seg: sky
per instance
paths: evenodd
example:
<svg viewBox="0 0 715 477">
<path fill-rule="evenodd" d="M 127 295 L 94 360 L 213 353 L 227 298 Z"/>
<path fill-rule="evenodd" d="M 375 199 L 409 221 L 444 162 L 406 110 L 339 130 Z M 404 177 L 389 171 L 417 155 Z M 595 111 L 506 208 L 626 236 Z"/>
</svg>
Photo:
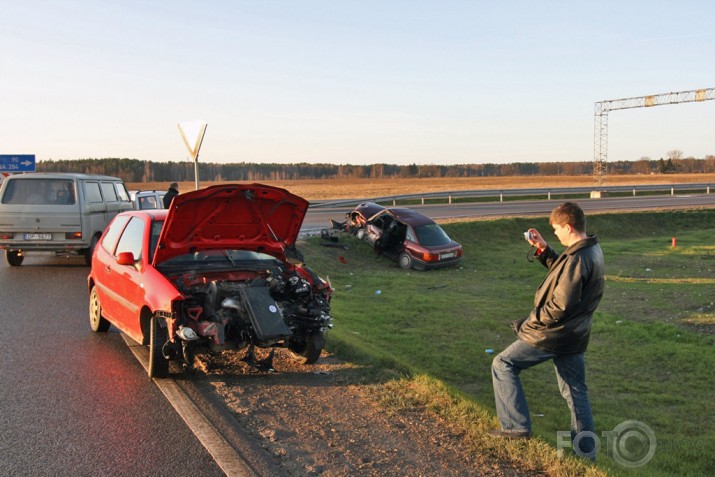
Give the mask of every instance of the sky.
<svg viewBox="0 0 715 477">
<path fill-rule="evenodd" d="M 191 158 L 178 129 L 179 123 L 200 120 L 208 124 L 198 161 L 215 163 L 450 164 L 594 160 L 594 104 L 598 101 L 715 87 L 715 1 L 623 1 L 341 0 L 152 0 L 0 0 L 0 154 L 36 154 L 36 160 L 117 157 L 156 161 L 185 161 Z M 608 161 L 658 159 L 675 149 L 696 158 L 715 154 L 715 101 L 610 112 L 608 119 Z"/>
</svg>

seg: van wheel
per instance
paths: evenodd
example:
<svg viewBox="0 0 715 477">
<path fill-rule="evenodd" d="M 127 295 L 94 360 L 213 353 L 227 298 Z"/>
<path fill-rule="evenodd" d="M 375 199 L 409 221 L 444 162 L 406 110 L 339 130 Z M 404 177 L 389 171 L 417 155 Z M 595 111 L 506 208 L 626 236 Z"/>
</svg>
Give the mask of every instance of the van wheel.
<svg viewBox="0 0 715 477">
<path fill-rule="evenodd" d="M 403 252 L 399 255 L 398 262 L 399 266 L 403 269 L 411 269 L 413 264 L 413 261 L 411 256 L 407 252 Z"/>
<path fill-rule="evenodd" d="M 22 251 L 18 250 L 6 250 L 6 257 L 7 263 L 11 266 L 19 266 L 23 263 L 24 255 Z"/>
<path fill-rule="evenodd" d="M 91 241 L 90 247 L 84 250 L 84 257 L 85 263 L 87 266 L 91 266 L 92 260 L 92 256 L 96 247 L 98 240 L 96 236 L 93 236 L 92 240 Z"/>
</svg>

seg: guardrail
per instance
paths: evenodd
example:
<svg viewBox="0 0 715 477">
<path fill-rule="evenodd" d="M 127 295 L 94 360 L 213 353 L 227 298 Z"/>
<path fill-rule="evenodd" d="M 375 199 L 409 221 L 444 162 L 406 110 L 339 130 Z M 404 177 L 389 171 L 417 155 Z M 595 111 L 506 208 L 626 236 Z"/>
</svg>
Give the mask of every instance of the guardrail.
<svg viewBox="0 0 715 477">
<path fill-rule="evenodd" d="M 497 198 L 501 202 L 506 197 L 520 197 L 539 198 L 543 197 L 549 200 L 554 196 L 590 194 L 594 191 L 594 187 L 552 187 L 550 188 L 513 189 L 491 189 L 447 191 L 388 196 L 357 199 L 348 199 L 332 201 L 318 201 L 309 203 L 311 208 L 320 208 L 341 207 L 355 205 L 364 202 L 374 202 L 381 203 L 392 202 L 393 206 L 399 201 L 409 201 L 420 200 L 423 205 L 428 200 L 437 200 L 441 199 L 451 204 L 454 199 L 472 199 Z M 627 186 L 604 186 L 598 188 L 598 192 L 603 195 L 614 194 L 631 194 L 635 197 L 639 193 L 657 192 L 665 194 L 674 195 L 678 192 L 702 193 L 709 194 L 715 187 L 714 183 L 685 183 L 683 184 L 658 184 Z"/>
</svg>

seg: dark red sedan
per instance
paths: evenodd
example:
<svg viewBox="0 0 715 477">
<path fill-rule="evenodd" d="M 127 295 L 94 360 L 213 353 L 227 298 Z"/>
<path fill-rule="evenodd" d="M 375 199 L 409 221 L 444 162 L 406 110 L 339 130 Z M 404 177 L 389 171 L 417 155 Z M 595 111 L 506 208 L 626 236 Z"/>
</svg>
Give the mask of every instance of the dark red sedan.
<svg viewBox="0 0 715 477">
<path fill-rule="evenodd" d="M 396 260 L 401 268 L 424 270 L 456 265 L 461 261 L 463 254 L 462 246 L 447 235 L 442 228 L 431 219 L 412 209 L 395 207 L 387 208 L 371 202 L 360 203 L 352 212 L 347 213 L 346 228 L 372 245 L 377 252 Z"/>
<path fill-rule="evenodd" d="M 91 271 L 88 277 L 90 325 L 95 332 L 106 332 L 112 324 L 141 344 L 150 346 L 149 376 L 167 377 L 170 360 L 176 360 L 186 368 L 191 368 L 195 353 L 247 348 L 245 361 L 257 367 L 272 368 L 271 361 L 255 361 L 254 347 L 286 347 L 310 363 L 317 361 L 324 347 L 327 333 L 332 324 L 330 306 L 331 286 L 304 265 L 295 244 L 308 205 L 307 201 L 283 189 L 259 184 L 233 184 L 215 186 L 177 196 L 168 210 L 135 210 L 119 214 L 108 226 L 93 254 Z"/>
</svg>

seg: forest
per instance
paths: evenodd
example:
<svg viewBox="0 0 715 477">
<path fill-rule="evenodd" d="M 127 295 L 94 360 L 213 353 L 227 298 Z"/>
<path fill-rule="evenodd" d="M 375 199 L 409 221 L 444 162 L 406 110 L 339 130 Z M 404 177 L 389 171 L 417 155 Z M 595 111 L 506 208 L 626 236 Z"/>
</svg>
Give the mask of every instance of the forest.
<svg viewBox="0 0 715 477">
<path fill-rule="evenodd" d="M 568 176 L 589 175 L 593 173 L 593 162 L 552 162 L 496 164 L 492 163 L 474 164 L 441 165 L 437 164 L 421 165 L 370 164 L 366 165 L 311 163 L 284 164 L 278 163 L 199 163 L 199 178 L 203 181 L 241 181 L 355 178 L 425 178 L 499 176 L 548 176 L 561 175 Z M 126 182 L 190 181 L 194 179 L 194 162 L 156 162 L 126 158 L 67 159 L 65 160 L 44 160 L 37 163 L 36 168 L 38 172 L 68 172 L 111 175 L 122 178 Z M 701 159 L 689 157 L 684 159 L 678 151 L 670 151 L 668 157 L 655 160 L 646 157 L 635 161 L 608 162 L 607 175 L 645 174 L 715 173 L 715 156 L 709 155 Z"/>
</svg>

